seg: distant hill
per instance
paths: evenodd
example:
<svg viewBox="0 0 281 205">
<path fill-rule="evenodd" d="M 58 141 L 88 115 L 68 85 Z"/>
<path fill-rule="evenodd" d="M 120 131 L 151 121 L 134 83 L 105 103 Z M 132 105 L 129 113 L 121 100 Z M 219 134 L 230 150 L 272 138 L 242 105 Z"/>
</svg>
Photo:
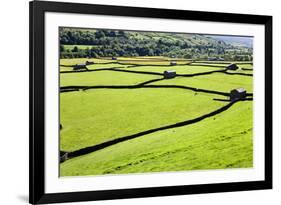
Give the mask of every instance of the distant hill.
<svg viewBox="0 0 281 205">
<path fill-rule="evenodd" d="M 210 37 L 215 39 L 218 40 L 224 41 L 225 43 L 230 44 L 234 46 L 243 47 L 247 47 L 252 48 L 253 46 L 253 37 L 249 37 L 235 36 L 227 36 L 215 35 L 211 35 Z"/>
<path fill-rule="evenodd" d="M 221 57 L 230 60 L 251 60 L 252 56 L 252 49 L 249 47 L 242 44 L 242 39 L 238 41 L 229 37 L 224 38 L 216 36 L 180 33 L 148 32 L 134 31 L 112 30 L 106 30 L 71 28 L 60 28 L 59 32 L 61 48 L 61 58 L 89 57 L 106 56 L 161 56 L 178 57 L 198 59 L 206 59 L 209 57 Z M 65 45 L 88 45 L 81 47 L 74 47 L 71 51 Z"/>
</svg>

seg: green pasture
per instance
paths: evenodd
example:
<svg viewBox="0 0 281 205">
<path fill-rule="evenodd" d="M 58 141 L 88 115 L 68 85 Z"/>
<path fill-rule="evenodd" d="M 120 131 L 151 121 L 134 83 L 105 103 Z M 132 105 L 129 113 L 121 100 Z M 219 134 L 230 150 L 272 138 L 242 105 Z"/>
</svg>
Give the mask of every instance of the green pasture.
<svg viewBox="0 0 281 205">
<path fill-rule="evenodd" d="M 110 64 L 106 63 L 106 64 L 104 63 L 100 63 L 102 64 L 97 64 L 87 65 L 88 70 L 96 70 L 108 68 L 114 68 L 118 67 L 116 68 L 124 67 L 124 68 L 128 66 L 126 65 L 121 65 L 113 63 L 108 63 Z M 71 66 L 60 66 L 60 71 L 73 71 L 73 67 Z"/>
<path fill-rule="evenodd" d="M 188 62 L 192 61 L 190 59 L 178 58 L 173 58 L 162 56 L 138 56 L 134 57 L 119 57 L 116 59 L 123 61 L 121 60 L 126 60 L 131 61 L 129 60 L 136 61 L 184 61 Z"/>
<path fill-rule="evenodd" d="M 236 63 L 235 62 L 221 63 L 204 63 L 206 62 L 201 63 L 197 62 L 193 62 L 192 65 L 204 66 L 208 67 L 206 66 L 212 66 L 225 67 L 233 63 L 234 63 L 240 68 L 253 68 L 253 65 L 249 63 L 238 63 L 240 62 Z"/>
<path fill-rule="evenodd" d="M 220 70 L 223 70 L 223 68 L 217 67 L 198 66 L 185 65 L 178 65 L 174 66 L 145 66 L 127 67 L 123 68 L 127 70 L 138 71 L 147 71 L 158 72 L 162 73 L 167 70 L 175 70 L 177 74 L 193 74 L 205 72 Z"/>
<path fill-rule="evenodd" d="M 253 65 L 251 64 L 240 64 L 238 63 L 236 64 L 240 67 L 238 68 L 242 68 L 253 69 Z"/>
<path fill-rule="evenodd" d="M 86 63 L 86 61 L 93 61 L 93 62 L 102 64 L 103 63 L 113 63 L 117 61 L 115 61 L 110 59 L 106 59 L 90 58 L 74 58 L 72 59 L 60 59 L 60 66 L 66 65 L 66 66 L 79 64 L 82 63 Z"/>
<path fill-rule="evenodd" d="M 66 66 L 73 65 L 81 63 L 85 63 L 87 61 L 93 61 L 93 62 L 98 64 L 109 63 L 118 63 L 120 65 L 156 65 L 154 66 L 160 65 L 165 66 L 170 65 L 170 61 L 174 61 L 179 65 L 186 65 L 191 63 L 191 61 L 189 60 L 183 59 L 179 59 L 159 58 L 147 58 L 127 57 L 117 57 L 117 60 L 112 60 L 111 57 L 105 57 L 101 58 L 89 58 L 91 59 L 86 58 L 82 58 L 64 59 L 60 59 L 60 66 Z"/>
<path fill-rule="evenodd" d="M 133 134 L 150 129 L 159 127 L 195 118 L 207 113 L 216 110 L 227 102 L 213 101 L 214 97 L 219 98 L 220 96 L 205 94 L 200 94 L 194 95 L 193 91 L 178 89 L 162 89 L 142 88 L 140 89 L 94 89 L 85 91 L 61 93 L 60 98 L 60 109 L 61 123 L 63 127 L 60 138 L 60 146 L 62 151 L 72 151 L 104 142 L 113 139 Z"/>
<path fill-rule="evenodd" d="M 134 85 L 150 80 L 158 78 L 162 78 L 161 76 L 157 76 L 140 74 L 130 73 L 111 71 L 105 71 L 101 70 L 103 71 L 88 72 L 70 73 L 64 73 L 60 75 L 60 85 L 63 86 L 70 86 L 75 85 L 84 86 L 105 85 Z"/>
<path fill-rule="evenodd" d="M 165 60 L 161 61 L 163 60 L 155 60 L 151 61 L 147 60 L 118 60 L 118 63 L 122 64 L 133 65 L 156 65 L 154 66 L 160 65 L 165 66 L 170 65 L 170 61 Z M 175 62 L 179 65 L 185 65 L 190 64 L 190 61 L 184 61 L 180 60 L 182 61 L 177 61 Z"/>
<path fill-rule="evenodd" d="M 156 132 L 110 146 L 101 150 L 67 160 L 60 164 L 60 176 L 75 176 L 130 173 L 177 171 L 207 169 L 242 168 L 253 167 L 253 161 L 252 120 L 253 114 L 251 101 L 242 101 L 236 103 L 229 109 L 219 114 L 190 125 Z M 60 122 L 64 128 L 60 130 L 60 150 L 70 152 L 112 140 L 144 131 L 196 118 L 220 108 L 230 102 L 224 101 L 217 101 L 213 99 L 226 99 L 228 97 L 177 88 L 103 88 L 82 91 L 66 92 L 60 94 Z M 86 62 L 86 60 L 98 63 L 88 66 L 89 70 L 98 70 L 88 72 L 60 73 L 60 86 L 87 86 L 134 85 L 154 79 L 161 79 L 162 76 L 148 74 L 103 70 L 98 69 L 124 66 L 120 69 L 134 71 L 146 71 L 162 73 L 166 70 L 174 70 L 179 74 L 193 74 L 219 70 L 224 68 L 196 65 L 162 66 L 156 63 L 167 63 L 167 57 L 157 57 L 139 57 L 123 58 L 113 61 L 109 58 L 95 59 L 60 59 L 60 71 L 73 70 L 67 66 Z M 212 74 L 190 77 L 178 77 L 149 83 L 148 85 L 180 85 L 209 90 L 228 92 L 233 89 L 243 87 L 250 93 L 253 92 L 253 76 L 231 75 L 223 73 L 212 73 Z M 252 71 L 238 69 L 229 73 L 245 73 L 252 74 Z M 239 67 L 252 68 L 251 64 L 244 64 Z M 142 63 L 138 66 L 130 67 L 134 62 Z M 123 61 L 130 62 L 123 65 L 119 63 Z"/>
<path fill-rule="evenodd" d="M 63 45 L 66 51 L 67 50 L 71 50 L 75 47 L 76 47 L 81 50 L 90 49 L 94 47 L 95 48 L 99 46 L 91 45 Z"/>
<path fill-rule="evenodd" d="M 193 77 L 177 77 L 173 79 L 169 79 L 157 82 L 151 83 L 154 85 L 180 85 L 198 88 L 202 89 L 219 91 L 224 92 L 230 92 L 230 90 L 237 88 L 245 88 L 247 92 L 251 93 L 253 90 L 253 80 L 251 76 L 229 75 L 222 73 L 214 73 L 212 74 Z"/>
<path fill-rule="evenodd" d="M 68 160 L 60 165 L 60 172 L 61 176 L 69 176 L 115 174 L 135 173 L 144 172 L 166 172 L 170 171 L 222 169 L 229 168 L 245 168 L 253 166 L 252 112 L 252 102 L 238 102 L 228 110 L 222 113 L 192 125 L 161 131 L 111 146 L 102 150 Z"/>
<path fill-rule="evenodd" d="M 193 63 L 199 63 L 214 64 L 229 64 L 233 63 L 240 64 L 238 63 L 243 64 L 250 64 L 253 62 L 251 61 L 202 61 L 198 60 L 200 61 L 196 61 Z"/>
</svg>

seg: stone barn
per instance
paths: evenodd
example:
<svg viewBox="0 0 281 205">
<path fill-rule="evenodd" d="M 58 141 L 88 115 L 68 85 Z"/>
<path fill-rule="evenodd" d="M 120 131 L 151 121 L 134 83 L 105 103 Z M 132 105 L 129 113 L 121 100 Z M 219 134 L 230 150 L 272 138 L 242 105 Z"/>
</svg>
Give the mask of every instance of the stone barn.
<svg viewBox="0 0 281 205">
<path fill-rule="evenodd" d="M 234 89 L 230 91 L 230 100 L 233 101 L 245 98 L 246 96 L 246 90 L 243 88 L 236 88 L 238 89 Z"/>
<path fill-rule="evenodd" d="M 73 68 L 73 70 L 88 70 L 88 69 L 85 63 L 80 63 L 82 64 L 76 64 Z"/>
<path fill-rule="evenodd" d="M 92 61 L 86 61 L 86 65 L 93 65 L 95 63 Z"/>
<path fill-rule="evenodd" d="M 231 64 L 227 66 L 226 65 L 226 70 L 237 70 L 239 67 L 235 64 Z"/>
<path fill-rule="evenodd" d="M 176 61 L 172 61 L 171 60 L 170 65 L 173 66 L 177 65 L 177 62 Z"/>
<path fill-rule="evenodd" d="M 164 71 L 163 75 L 164 73 L 164 78 L 168 79 L 173 78 L 177 77 L 176 76 L 176 71 L 172 70 L 166 70 L 168 71 Z"/>
</svg>

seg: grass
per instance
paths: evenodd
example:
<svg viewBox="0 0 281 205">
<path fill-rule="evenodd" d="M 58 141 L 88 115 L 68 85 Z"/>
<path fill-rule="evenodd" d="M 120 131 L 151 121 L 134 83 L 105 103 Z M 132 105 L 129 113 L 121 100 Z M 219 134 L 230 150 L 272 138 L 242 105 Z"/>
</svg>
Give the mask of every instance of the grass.
<svg viewBox="0 0 281 205">
<path fill-rule="evenodd" d="M 208 169 L 245 168 L 253 166 L 252 118 L 253 114 L 251 101 L 243 101 L 235 104 L 227 110 L 215 116 L 190 125 L 156 132 L 114 145 L 95 152 L 68 160 L 60 164 L 60 170 L 61 176 L 73 176 L 132 173 L 176 171 Z M 60 132 L 60 150 L 67 151 L 73 151 L 125 136 L 195 118 L 216 110 L 229 102 L 214 101 L 213 98 L 226 99 L 226 97 L 212 94 L 198 93 L 189 90 L 173 88 L 144 88 L 126 89 L 92 89 L 84 91 L 66 92 L 60 94 L 60 118 L 63 128 Z M 224 69 L 216 67 L 183 65 L 171 66 L 151 66 L 150 63 L 168 63 L 167 57 L 139 57 L 123 58 L 113 61 L 109 58 L 95 59 L 61 59 L 60 65 L 72 65 L 90 60 L 100 64 L 88 65 L 90 70 L 123 66 L 115 62 L 126 62 L 122 69 L 140 71 L 162 72 L 166 70 L 176 70 L 177 74 L 192 74 Z M 92 72 L 60 73 L 60 86 L 135 85 L 150 80 L 163 77 L 153 75 L 111 71 L 96 71 Z M 227 92 L 235 88 L 242 87 L 252 93 L 253 78 L 251 76 L 231 75 L 220 73 L 191 77 L 178 77 L 171 79 L 166 79 L 150 84 L 155 85 L 183 85 L 197 88 Z M 252 74 L 252 71 L 238 69 L 237 71 L 228 71 L 234 73 L 245 73 Z M 127 67 L 127 63 L 139 62 L 143 66 Z M 252 69 L 252 65 L 236 62 L 240 67 Z M 60 66 L 61 71 L 66 70 L 72 70 L 72 67 Z"/>
<path fill-rule="evenodd" d="M 167 67 L 159 66 L 142 66 L 132 67 L 124 68 L 128 70 L 144 71 L 148 71 L 159 72 L 163 73 L 166 70 L 175 70 L 177 74 L 192 74 L 206 72 L 218 70 L 223 70 L 222 68 L 216 67 L 197 66 L 183 65 L 179 65 L 175 66 L 171 66 Z"/>
<path fill-rule="evenodd" d="M 126 60 L 131 61 L 129 60 L 134 61 L 186 61 L 190 62 L 190 59 L 178 58 L 171 58 L 163 56 L 138 56 L 136 57 L 118 57 L 118 60 Z"/>
<path fill-rule="evenodd" d="M 95 47 L 95 48 L 98 46 L 92 45 L 64 45 L 65 50 L 71 50 L 75 47 L 77 47 L 79 49 L 84 50 L 88 48 L 88 49 L 92 49 L 90 48 Z"/>
<path fill-rule="evenodd" d="M 87 65 L 87 67 L 89 70 L 93 70 L 107 68 L 123 67 L 124 67 L 124 68 L 128 66 L 124 65 L 120 65 L 112 63 L 107 64 L 107 63 L 105 64 L 99 64 Z M 60 71 L 73 71 L 73 67 L 67 66 L 60 66 Z"/>
<path fill-rule="evenodd" d="M 252 149 L 253 145 L 252 136 L 252 102 L 239 102 L 226 111 L 214 117 L 202 121 L 195 124 L 178 128 L 166 130 L 151 134 L 106 148 L 102 150 L 95 152 L 66 161 L 60 165 L 61 176 L 98 175 L 107 174 L 117 174 L 147 172 L 162 172 L 187 170 L 237 168 L 243 167 L 245 168 L 253 166 L 253 160 Z"/>
<path fill-rule="evenodd" d="M 61 150 L 68 151 L 72 151 L 124 136 L 133 134 L 150 129 L 159 127 L 195 118 L 217 109 L 226 103 L 225 102 L 213 101 L 212 98 L 219 98 L 220 96 L 201 94 L 194 95 L 192 91 L 177 89 L 160 89 L 143 88 L 139 89 L 107 89 L 91 90 L 78 92 L 62 93 L 60 99 L 61 111 L 61 122 L 63 126 L 60 139 Z"/>
<path fill-rule="evenodd" d="M 89 58 L 88 58 L 75 58 L 71 59 L 60 59 L 60 65 L 73 65 L 81 63 L 85 63 L 87 61 L 94 61 L 96 63 L 111 63 L 115 62 L 114 60 L 106 59 Z"/>
<path fill-rule="evenodd" d="M 253 66 L 252 64 L 238 64 L 240 63 L 236 64 L 241 68 L 249 68 L 247 69 L 251 68 L 252 70 Z"/>
<path fill-rule="evenodd" d="M 212 65 L 210 66 L 222 66 L 226 67 L 226 66 L 231 64 L 231 62 L 225 63 L 213 63 L 215 62 L 211 63 L 203 62 L 202 63 L 198 62 L 193 62 L 192 65 L 197 65 L 208 66 Z M 240 64 L 238 63 L 234 63 L 240 68 L 253 68 L 253 65 L 249 63 L 250 64 L 244 63 Z"/>
<path fill-rule="evenodd" d="M 165 60 L 161 61 L 163 60 L 155 60 L 151 61 L 147 60 L 119 60 L 117 61 L 121 64 L 134 65 L 157 65 L 155 66 L 160 65 L 165 66 L 170 65 L 170 61 Z M 182 61 L 177 61 L 175 62 L 179 65 L 185 65 L 190 63 L 191 62 L 186 60 L 186 61 L 180 60 Z"/>
<path fill-rule="evenodd" d="M 214 74 L 191 77 L 175 77 L 177 78 L 152 83 L 152 84 L 159 85 L 181 85 L 193 87 L 203 89 L 219 91 L 224 92 L 228 92 L 233 89 L 242 87 L 246 89 L 246 91 L 250 93 L 253 92 L 252 77 L 236 75 L 229 75 L 222 73 L 212 73 Z"/>
<path fill-rule="evenodd" d="M 190 60 L 184 59 L 172 59 L 164 57 L 162 58 L 159 57 L 155 58 L 150 58 L 147 56 L 142 58 L 138 57 L 117 57 L 117 60 L 112 60 L 111 57 L 93 58 L 90 59 L 86 58 L 63 59 L 60 59 L 60 65 L 74 65 L 78 63 L 84 63 L 87 61 L 93 61 L 96 63 L 101 63 L 99 64 L 106 63 L 117 63 L 127 65 L 170 65 L 170 61 L 176 61 L 178 65 L 185 65 L 190 63 Z"/>
<path fill-rule="evenodd" d="M 214 64 L 229 64 L 233 63 L 240 64 L 238 63 L 246 64 L 250 64 L 253 62 L 251 61 L 195 61 L 195 63 L 199 63 Z"/>
<path fill-rule="evenodd" d="M 161 76 L 145 75 L 141 74 L 129 73 L 122 72 L 106 71 L 98 71 L 96 72 L 91 72 L 69 73 L 64 73 L 60 75 L 60 85 L 63 86 L 70 86 L 75 85 L 84 86 L 105 85 L 135 85 L 139 83 L 157 78 L 161 78 Z"/>
</svg>

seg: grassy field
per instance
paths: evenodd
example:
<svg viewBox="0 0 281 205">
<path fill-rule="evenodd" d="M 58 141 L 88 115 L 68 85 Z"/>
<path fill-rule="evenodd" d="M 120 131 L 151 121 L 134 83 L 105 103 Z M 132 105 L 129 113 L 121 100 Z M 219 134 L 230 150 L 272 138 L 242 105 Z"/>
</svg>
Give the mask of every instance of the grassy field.
<svg viewBox="0 0 281 205">
<path fill-rule="evenodd" d="M 225 92 L 229 92 L 233 89 L 242 87 L 246 89 L 250 94 L 253 90 L 252 84 L 252 80 L 253 80 L 251 76 L 229 75 L 222 73 L 214 73 L 212 74 L 199 76 L 187 78 L 185 77 L 170 79 L 165 81 L 161 81 L 152 83 L 152 84 L 159 85 L 182 85 L 187 86 L 204 89 Z"/>
<path fill-rule="evenodd" d="M 160 59 L 156 61 L 156 60 L 151 61 L 147 60 L 119 60 L 117 61 L 121 64 L 130 65 L 153 65 L 157 66 L 160 65 L 165 66 L 170 65 L 170 61 L 164 60 L 160 60 Z M 179 60 L 181 61 L 177 61 L 175 62 L 179 65 L 185 65 L 190 64 L 190 61 L 185 60 L 187 61 Z"/>
<path fill-rule="evenodd" d="M 116 62 L 115 60 L 107 59 L 90 58 L 78 58 L 74 59 L 60 59 L 60 66 L 67 65 L 65 66 L 73 65 L 81 63 L 85 63 L 87 61 L 95 61 L 93 62 L 101 64 L 106 63 L 112 63 Z"/>
<path fill-rule="evenodd" d="M 88 58 L 68 59 L 60 59 L 60 65 L 62 66 L 66 65 L 66 66 L 70 65 L 74 65 L 78 63 L 84 63 L 87 61 L 92 61 L 99 64 L 108 63 L 115 63 L 127 65 L 170 65 L 170 61 L 174 61 L 179 65 L 184 65 L 189 64 L 192 62 L 190 60 L 186 59 L 173 58 L 163 57 L 151 57 L 147 56 L 145 57 L 117 57 L 117 60 L 112 60 L 112 58 L 110 57 L 94 58 L 86 59 Z"/>
<path fill-rule="evenodd" d="M 126 70 L 145 71 L 150 71 L 163 73 L 166 70 L 175 70 L 177 74 L 192 74 L 206 72 L 218 70 L 223 70 L 223 68 L 215 67 L 198 66 L 184 65 L 179 65 L 177 66 L 168 66 L 170 67 L 164 66 L 143 66 L 129 67 L 127 68 L 125 67 Z"/>
<path fill-rule="evenodd" d="M 126 65 L 122 65 L 114 63 L 103 63 L 99 64 L 87 65 L 87 67 L 90 71 L 91 70 L 101 69 L 108 68 L 123 67 L 124 67 L 124 68 L 128 66 Z M 73 70 L 73 66 L 60 66 L 60 71 L 71 71 Z"/>
<path fill-rule="evenodd" d="M 226 112 L 192 125 L 158 132 L 136 139 L 115 145 L 94 153 L 72 159 L 61 164 L 61 176 L 67 176 L 113 174 L 122 173 L 176 171 L 202 169 L 215 169 L 228 168 L 253 167 L 252 148 L 252 121 L 250 116 L 252 116 L 252 102 L 240 102 L 233 106 Z"/>
<path fill-rule="evenodd" d="M 252 132 L 252 101 L 242 101 L 234 104 L 226 111 L 193 124 L 159 131 L 113 145 L 94 152 L 67 160 L 60 164 L 60 176 L 74 176 L 149 172 L 176 171 L 207 169 L 242 168 L 252 167 L 253 160 L 252 151 L 253 147 Z M 211 94 L 176 88 L 161 88 L 141 87 L 137 88 L 124 87 L 116 89 L 108 88 L 92 89 L 81 91 L 60 93 L 60 117 L 63 128 L 60 132 L 60 150 L 70 152 L 148 130 L 196 118 L 216 110 L 228 104 L 230 102 L 213 100 L 218 99 L 228 100 L 228 97 L 215 94 Z M 144 73 L 136 73 L 107 70 L 84 72 L 60 73 L 60 86 L 130 86 L 156 79 L 163 79 L 156 82 L 152 82 L 146 85 L 181 85 L 208 90 L 226 92 L 243 86 L 250 94 L 253 90 L 253 76 L 243 76 L 238 73 L 245 73 L 252 74 L 253 71 L 239 69 L 231 72 L 239 75 L 230 75 L 223 73 L 219 73 L 190 77 L 184 77 L 178 76 L 172 79 L 165 79 L 161 76 Z M 98 70 L 104 68 L 113 68 L 121 66 L 123 70 L 142 72 L 153 72 L 162 73 L 166 70 L 174 70 L 179 74 L 195 74 L 223 69 L 224 68 L 196 65 L 156 66 L 150 65 L 151 62 L 170 62 L 157 57 L 149 62 L 150 57 L 144 57 L 145 61 L 138 58 L 125 59 L 130 62 L 140 61 L 140 66 L 121 65 L 115 60 L 113 64 L 111 59 L 91 59 L 99 64 L 88 66 L 89 70 Z M 84 62 L 89 59 L 61 59 L 60 64 L 60 71 L 73 71 L 71 65 Z M 242 64 L 243 68 L 252 68 L 252 64 Z"/>
<path fill-rule="evenodd" d="M 113 139 L 133 134 L 150 129 L 198 117 L 214 110 L 225 104 L 225 102 L 216 101 L 212 101 L 213 97 L 219 98 L 221 96 L 215 96 L 207 94 L 202 94 L 194 95 L 193 91 L 189 91 L 178 89 L 161 89 L 144 88 L 140 89 L 109 89 L 91 90 L 84 92 L 69 92 L 61 94 L 61 122 L 65 128 L 61 132 L 61 150 L 68 151 L 72 151 Z M 107 128 L 110 124 L 110 129 Z M 160 104 L 164 101 L 166 103 Z M 208 106 L 204 106 L 208 103 Z"/>
<path fill-rule="evenodd" d="M 149 75 L 138 74 L 132 73 L 117 72 L 109 71 L 99 71 L 97 72 L 90 72 L 70 73 L 62 75 L 61 74 L 60 85 L 63 86 L 68 86 L 75 85 L 84 86 L 105 85 L 135 85 L 139 83 L 157 78 L 161 78 L 161 76 L 157 77 Z"/>
<path fill-rule="evenodd" d="M 98 46 L 93 45 L 64 45 L 65 50 L 71 50 L 75 47 L 77 47 L 79 49 L 83 50 L 89 48 L 87 49 L 91 49 L 93 46 L 94 48 Z"/>
</svg>

